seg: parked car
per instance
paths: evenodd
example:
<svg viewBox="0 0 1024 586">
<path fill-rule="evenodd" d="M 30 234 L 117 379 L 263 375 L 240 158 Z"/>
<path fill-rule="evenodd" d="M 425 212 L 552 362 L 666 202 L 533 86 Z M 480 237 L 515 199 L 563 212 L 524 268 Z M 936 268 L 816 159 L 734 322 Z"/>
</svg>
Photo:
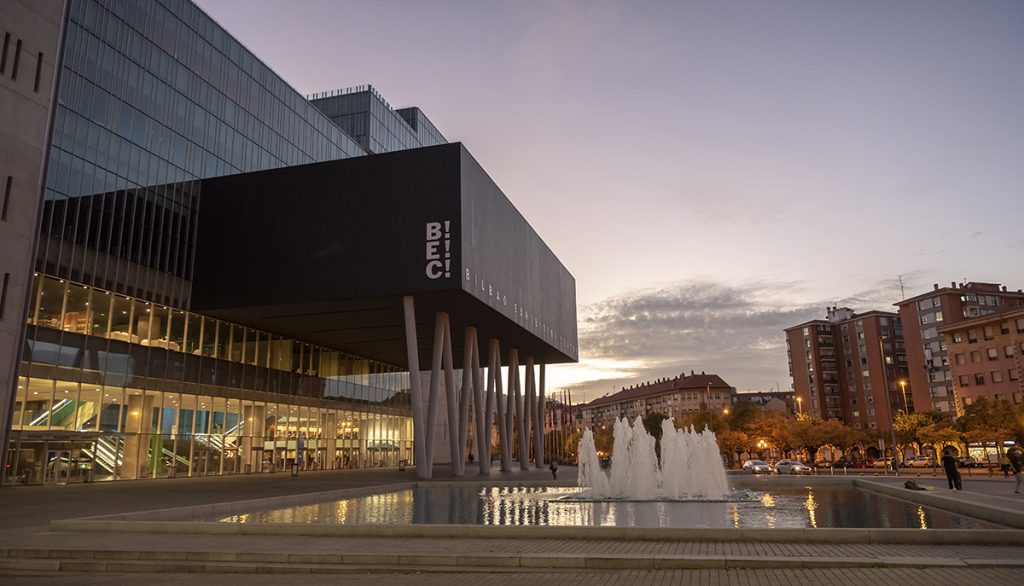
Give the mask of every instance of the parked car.
<svg viewBox="0 0 1024 586">
<path fill-rule="evenodd" d="M 914 468 L 923 468 L 936 466 L 933 457 L 917 455 L 907 457 L 904 463 L 904 466 Z"/>
<path fill-rule="evenodd" d="M 775 472 L 779 474 L 808 474 L 812 472 L 811 468 L 802 462 L 795 460 L 779 460 L 775 465 Z"/>
<path fill-rule="evenodd" d="M 761 460 L 749 460 L 743 463 L 743 470 L 756 474 L 763 473 L 769 474 L 772 470 L 771 466 L 768 463 Z"/>
<path fill-rule="evenodd" d="M 873 462 L 872 467 L 881 469 L 884 468 L 894 469 L 897 467 L 897 463 L 896 458 L 881 458 Z"/>
<path fill-rule="evenodd" d="M 968 456 L 961 456 L 957 458 L 957 463 L 958 467 L 979 467 L 984 465 L 975 458 L 971 456 L 967 455 Z"/>
</svg>

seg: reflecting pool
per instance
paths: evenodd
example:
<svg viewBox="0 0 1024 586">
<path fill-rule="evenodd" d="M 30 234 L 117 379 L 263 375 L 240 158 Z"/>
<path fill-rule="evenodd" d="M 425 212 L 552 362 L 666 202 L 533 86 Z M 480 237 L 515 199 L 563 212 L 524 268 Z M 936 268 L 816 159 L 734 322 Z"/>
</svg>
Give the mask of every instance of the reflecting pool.
<svg viewBox="0 0 1024 586">
<path fill-rule="evenodd" d="M 579 492 L 576 487 L 543 487 L 460 485 L 416 488 L 334 501 L 216 518 L 223 522 L 264 523 L 389 524 L 458 524 L 524 526 L 609 526 L 707 528 L 809 528 L 824 527 L 847 528 L 999 528 L 991 524 L 852 487 L 786 486 L 752 493 L 756 498 L 743 502 L 602 502 L 569 500 L 565 498 Z"/>
</svg>

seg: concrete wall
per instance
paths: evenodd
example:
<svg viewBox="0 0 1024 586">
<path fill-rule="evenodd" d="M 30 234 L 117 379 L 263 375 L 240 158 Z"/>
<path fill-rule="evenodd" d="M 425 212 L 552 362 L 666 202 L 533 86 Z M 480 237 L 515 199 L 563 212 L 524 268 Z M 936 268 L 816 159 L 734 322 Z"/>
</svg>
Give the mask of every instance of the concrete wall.
<svg viewBox="0 0 1024 586">
<path fill-rule="evenodd" d="M 17 388 L 16 375 L 32 277 L 32 261 L 42 198 L 41 180 L 49 142 L 57 65 L 59 59 L 65 8 L 63 0 L 3 0 L 0 4 L 0 51 L 3 55 L 0 76 L 0 424 L 3 430 L 3 446 L 0 452 L 0 461 L 6 461 L 10 414 L 14 392 Z"/>
</svg>

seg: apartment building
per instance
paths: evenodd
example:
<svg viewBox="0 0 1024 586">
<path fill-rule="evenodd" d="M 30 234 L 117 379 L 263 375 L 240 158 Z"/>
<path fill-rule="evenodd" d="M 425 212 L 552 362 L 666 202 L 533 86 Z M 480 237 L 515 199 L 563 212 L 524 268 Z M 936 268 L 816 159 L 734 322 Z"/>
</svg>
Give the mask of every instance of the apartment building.
<svg viewBox="0 0 1024 586">
<path fill-rule="evenodd" d="M 939 334 L 945 337 L 951 359 L 949 363 L 955 408 L 958 415 L 963 414 L 964 408 L 979 398 L 1000 399 L 1020 404 L 1024 398 L 1024 307 L 968 319 L 938 328 Z"/>
<path fill-rule="evenodd" d="M 908 374 L 909 388 L 913 389 L 913 401 L 923 410 L 953 413 L 962 408 L 962 402 L 957 405 L 954 389 L 954 377 L 951 369 L 948 339 L 943 333 L 944 327 L 1003 311 L 1007 309 L 1024 305 L 1024 294 L 1021 290 L 1008 291 L 1006 286 L 992 283 L 970 282 L 959 284 L 954 282 L 948 287 L 933 286 L 933 290 L 896 303 L 904 328 L 904 338 L 907 346 Z"/>
<path fill-rule="evenodd" d="M 724 410 L 734 403 L 736 390 L 716 374 L 696 373 L 691 371 L 689 375 L 684 373 L 672 378 L 664 378 L 624 388 L 618 392 L 597 399 L 579 407 L 583 426 L 594 428 L 614 423 L 617 419 L 624 417 L 631 419 L 657 413 L 678 419 L 686 415 L 705 410 Z"/>
<path fill-rule="evenodd" d="M 907 363 L 900 317 L 892 312 L 872 311 L 859 314 L 848 308 L 829 307 L 825 320 L 814 320 L 786 329 L 788 358 L 798 412 L 804 412 L 823 419 L 834 419 L 851 425 L 856 429 L 876 429 L 889 430 L 897 410 L 915 411 L 907 376 Z"/>
</svg>

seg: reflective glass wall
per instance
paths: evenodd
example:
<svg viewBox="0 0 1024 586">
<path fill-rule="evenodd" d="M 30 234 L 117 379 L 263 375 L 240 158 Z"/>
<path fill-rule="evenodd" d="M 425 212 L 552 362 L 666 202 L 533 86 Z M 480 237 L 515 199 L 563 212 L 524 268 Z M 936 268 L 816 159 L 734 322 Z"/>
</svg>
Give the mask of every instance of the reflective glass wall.
<svg viewBox="0 0 1024 586">
<path fill-rule="evenodd" d="M 93 480 L 270 472 L 299 468 L 308 470 L 398 465 L 400 460 L 412 460 L 411 407 L 407 372 L 386 364 L 58 278 L 36 274 L 28 326 L 32 335 L 27 339 L 13 413 L 14 440 L 9 448 L 10 483 L 81 482 Z"/>
<path fill-rule="evenodd" d="M 94 0 L 75 0 L 71 5 L 50 158 L 38 266 L 39 271 L 155 302 L 187 308 L 192 248 L 200 196 L 195 179 L 366 154 L 354 141 L 190 1 L 180 0 L 105 2 Z"/>
<path fill-rule="evenodd" d="M 446 139 L 417 107 L 394 110 L 372 86 L 364 85 L 309 96 L 310 102 L 319 109 L 370 153 L 382 153 L 448 143 Z"/>
</svg>

